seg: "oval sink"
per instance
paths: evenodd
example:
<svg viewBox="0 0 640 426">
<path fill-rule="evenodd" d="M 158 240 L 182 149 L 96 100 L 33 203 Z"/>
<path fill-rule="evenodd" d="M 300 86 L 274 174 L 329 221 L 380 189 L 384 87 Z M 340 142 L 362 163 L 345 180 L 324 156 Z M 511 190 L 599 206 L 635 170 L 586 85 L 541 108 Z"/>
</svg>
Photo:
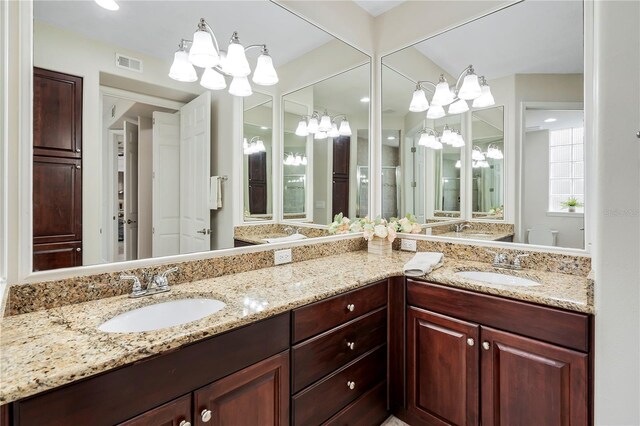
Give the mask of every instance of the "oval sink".
<svg viewBox="0 0 640 426">
<path fill-rule="evenodd" d="M 537 286 L 541 283 L 530 279 L 511 275 L 492 272 L 478 271 L 462 271 L 454 273 L 457 275 L 467 279 L 494 284 L 517 286 Z"/>
<path fill-rule="evenodd" d="M 99 330 L 111 333 L 129 333 L 150 331 L 183 324 L 198 320 L 221 310 L 226 306 L 224 302 L 214 299 L 195 298 L 191 299 L 182 299 L 163 302 L 135 309 L 118 315 L 98 326 Z"/>
</svg>

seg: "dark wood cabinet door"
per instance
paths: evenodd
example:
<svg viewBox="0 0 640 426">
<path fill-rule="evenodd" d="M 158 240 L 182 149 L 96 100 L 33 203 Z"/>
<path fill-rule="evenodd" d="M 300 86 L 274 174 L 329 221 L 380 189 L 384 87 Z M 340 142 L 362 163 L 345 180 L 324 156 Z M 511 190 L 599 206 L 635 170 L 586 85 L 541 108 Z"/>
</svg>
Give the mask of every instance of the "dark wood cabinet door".
<svg viewBox="0 0 640 426">
<path fill-rule="evenodd" d="M 120 426 L 183 426 L 187 423 L 192 423 L 192 418 L 191 401 L 192 403 L 191 393 L 158 407 L 120 424 Z"/>
<path fill-rule="evenodd" d="M 33 90 L 34 94 L 33 125 L 33 146 L 35 155 L 47 155 L 70 158 L 81 158 L 82 124 L 82 78 L 38 68 L 34 68 Z"/>
<path fill-rule="evenodd" d="M 340 178 L 334 178 L 332 182 L 332 217 L 342 212 L 345 217 L 349 216 L 349 180 Z"/>
<path fill-rule="evenodd" d="M 350 162 L 350 136 L 340 136 L 333 139 L 333 176 L 336 177 L 349 178 Z"/>
<path fill-rule="evenodd" d="M 228 376 L 194 392 L 194 409 L 195 425 L 209 426 L 214 425 L 289 425 L 289 350 L 262 361 Z M 203 416 L 203 412 L 210 412 L 210 420 Z"/>
<path fill-rule="evenodd" d="M 267 189 L 267 159 L 266 152 L 258 152 L 248 156 L 248 173 L 249 209 L 251 214 L 267 214 L 267 198 L 268 194 Z"/>
<path fill-rule="evenodd" d="M 430 425 L 478 425 L 478 400 L 479 360 L 478 347 L 479 325 L 473 324 L 409 306 L 407 321 L 407 353 L 408 413 Z"/>
<path fill-rule="evenodd" d="M 34 244 L 33 249 L 33 271 L 38 272 L 36 271 L 64 268 L 82 265 L 82 242 L 58 242 L 60 243 L 38 244 Z"/>
<path fill-rule="evenodd" d="M 481 335 L 482 345 L 481 365 L 482 387 L 481 391 L 482 425 L 552 425 L 575 426 L 588 424 L 588 358 L 586 354 L 494 329 L 482 327 Z"/>
</svg>

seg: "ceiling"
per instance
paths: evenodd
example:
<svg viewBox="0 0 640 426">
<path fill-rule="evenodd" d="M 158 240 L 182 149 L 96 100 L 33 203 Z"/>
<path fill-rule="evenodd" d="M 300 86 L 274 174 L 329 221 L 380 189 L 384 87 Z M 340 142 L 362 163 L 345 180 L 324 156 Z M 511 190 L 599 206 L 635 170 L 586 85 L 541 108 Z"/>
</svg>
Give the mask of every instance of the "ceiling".
<svg viewBox="0 0 640 426">
<path fill-rule="evenodd" d="M 450 74 L 456 76 L 469 64 L 473 64 L 478 75 L 483 75 L 490 79 L 521 73 L 583 73 L 583 1 L 564 0 L 552 1 L 527 0 L 429 39 L 413 46 L 418 50 Z M 430 76 L 434 81 L 439 76 Z"/>
<path fill-rule="evenodd" d="M 526 131 L 535 131 L 547 129 L 552 130 L 584 127 L 584 112 L 581 110 L 554 110 L 532 109 L 527 109 L 525 115 L 525 125 Z M 555 117 L 556 121 L 547 123 L 543 120 L 550 119 Z"/>
<path fill-rule="evenodd" d="M 232 32 L 238 30 L 241 43 L 246 46 L 252 44 L 266 44 L 276 66 L 286 63 L 332 40 L 332 36 L 267 0 L 239 1 L 119 1 L 120 9 L 114 12 L 103 9 L 93 1 L 40 1 L 34 1 L 34 19 L 92 38 L 170 61 L 181 38 L 192 39 L 199 18 L 204 17 L 214 30 L 221 48 L 225 50 Z M 247 56 L 256 58 L 258 54 L 257 50 Z"/>
<path fill-rule="evenodd" d="M 357 5 L 366 11 L 372 16 L 376 17 L 401 4 L 406 0 L 353 0 Z"/>
</svg>

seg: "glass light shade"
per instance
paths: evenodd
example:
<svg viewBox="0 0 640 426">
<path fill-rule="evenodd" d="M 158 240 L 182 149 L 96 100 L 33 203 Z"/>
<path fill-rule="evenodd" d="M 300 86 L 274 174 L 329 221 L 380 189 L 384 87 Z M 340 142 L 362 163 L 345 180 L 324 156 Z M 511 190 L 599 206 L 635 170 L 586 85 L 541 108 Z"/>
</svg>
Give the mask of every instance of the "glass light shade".
<svg viewBox="0 0 640 426">
<path fill-rule="evenodd" d="M 427 113 L 426 117 L 430 119 L 436 119 L 444 117 L 446 115 L 443 107 L 438 105 L 434 105 L 432 101 L 432 104 Z"/>
<path fill-rule="evenodd" d="M 306 121 L 304 119 L 299 122 L 299 123 L 295 131 L 296 136 L 301 136 L 305 137 L 309 134 Z"/>
<path fill-rule="evenodd" d="M 293 165 L 294 161 L 294 157 L 292 153 L 288 154 L 284 161 L 284 164 L 287 165 Z"/>
<path fill-rule="evenodd" d="M 302 157 L 300 155 L 296 155 L 295 158 L 295 163 L 296 165 L 300 165 L 302 162 Z"/>
<path fill-rule="evenodd" d="M 473 161 L 472 164 L 472 168 L 477 168 L 479 167 L 478 162 L 479 161 Z"/>
<path fill-rule="evenodd" d="M 249 64 L 246 57 L 244 48 L 241 44 L 237 43 L 230 43 L 228 49 L 226 60 L 226 66 L 229 73 L 235 77 L 245 77 L 249 75 L 251 71 Z"/>
<path fill-rule="evenodd" d="M 428 144 L 428 137 L 427 133 L 422 133 L 419 139 L 418 144 L 418 145 L 423 146 L 427 146 Z"/>
<path fill-rule="evenodd" d="M 414 92 L 409 108 L 410 111 L 415 112 L 421 112 L 425 111 L 429 108 L 429 104 L 425 93 L 421 88 L 417 88 Z"/>
<path fill-rule="evenodd" d="M 461 168 L 461 160 L 457 160 L 455 164 L 456 169 L 457 168 Z"/>
<path fill-rule="evenodd" d="M 311 117 L 307 125 L 307 129 L 308 133 L 314 134 L 318 132 L 319 130 L 318 125 L 318 121 L 316 117 Z"/>
<path fill-rule="evenodd" d="M 189 51 L 188 60 L 194 65 L 203 68 L 207 68 L 214 67 L 220 63 L 220 58 L 214 46 L 211 35 L 207 31 L 201 30 L 197 30 L 194 34 L 193 39 L 193 43 Z"/>
<path fill-rule="evenodd" d="M 264 86 L 268 86 L 277 84 L 279 80 L 275 69 L 273 65 L 272 59 L 268 54 L 263 54 L 258 57 L 256 67 L 254 71 L 252 79 L 254 83 Z"/>
<path fill-rule="evenodd" d="M 451 91 L 447 82 L 445 81 L 441 81 L 436 85 L 436 89 L 433 97 L 431 102 L 432 108 L 434 105 L 439 106 L 445 106 L 453 102 L 454 97 Z"/>
<path fill-rule="evenodd" d="M 472 73 L 468 74 L 464 77 L 463 83 L 459 91 L 458 96 L 461 99 L 466 100 L 470 100 L 478 98 L 482 93 L 477 74 Z"/>
<path fill-rule="evenodd" d="M 228 63 L 227 59 L 226 52 L 222 51 L 220 53 L 219 51 L 220 61 L 219 66 L 222 71 L 227 74 L 231 74 L 228 68 Z"/>
<path fill-rule="evenodd" d="M 345 119 L 346 120 L 342 120 L 339 129 L 339 134 L 342 136 L 350 136 L 353 134 L 352 133 L 349 122 Z"/>
<path fill-rule="evenodd" d="M 436 140 L 432 143 L 431 148 L 435 150 L 439 150 L 443 149 L 443 145 L 442 142 L 437 139 L 434 139 Z"/>
<path fill-rule="evenodd" d="M 450 144 L 452 143 L 452 139 L 453 133 L 449 127 L 445 125 L 445 127 L 442 133 L 441 138 L 441 142 L 446 144 Z"/>
<path fill-rule="evenodd" d="M 452 144 L 452 146 L 457 148 L 461 147 L 465 145 L 465 142 L 462 136 L 459 131 L 456 131 Z"/>
<path fill-rule="evenodd" d="M 490 89 L 490 86 L 485 84 L 481 88 L 482 94 L 478 98 L 474 99 L 472 106 L 476 108 L 479 108 L 491 106 L 495 104 L 495 101 Z"/>
<path fill-rule="evenodd" d="M 319 130 L 323 132 L 327 132 L 331 130 L 332 127 L 330 115 L 324 114 L 321 118 L 320 122 L 319 123 Z"/>
<path fill-rule="evenodd" d="M 486 159 L 485 156 L 479 148 L 475 147 L 474 147 L 472 151 L 472 160 L 477 161 L 483 161 Z"/>
<path fill-rule="evenodd" d="M 327 133 L 328 137 L 334 138 L 339 136 L 340 134 L 336 123 L 332 123 L 332 128 Z"/>
<path fill-rule="evenodd" d="M 483 160 L 478 162 L 479 167 L 483 168 L 487 168 L 490 167 L 490 166 L 486 160 Z"/>
<path fill-rule="evenodd" d="M 229 93 L 235 96 L 244 97 L 252 95 L 252 90 L 248 80 L 246 76 L 242 77 L 236 77 L 233 77 L 232 81 L 229 87 Z"/>
<path fill-rule="evenodd" d="M 308 163 L 307 157 L 305 156 L 302 157 L 301 165 L 302 165 L 306 166 Z"/>
<path fill-rule="evenodd" d="M 466 101 L 462 99 L 458 99 L 460 100 L 454 102 L 449 106 L 448 111 L 449 114 L 458 114 L 463 113 L 469 110 L 469 109 L 468 105 Z"/>
<path fill-rule="evenodd" d="M 226 82 L 223 76 L 212 68 L 206 68 L 202 76 L 200 81 L 200 85 L 208 89 L 213 90 L 221 90 L 226 88 Z"/>
<path fill-rule="evenodd" d="M 115 11 L 119 10 L 119 5 L 113 0 L 95 0 L 96 3 L 103 8 L 111 11 Z"/>
<path fill-rule="evenodd" d="M 198 77 L 194 67 L 188 60 L 188 55 L 186 51 L 182 50 L 177 50 L 174 55 L 174 60 L 170 68 L 169 77 L 175 80 L 182 82 L 192 82 L 197 81 Z"/>
<path fill-rule="evenodd" d="M 257 151 L 261 152 L 265 152 L 266 150 L 266 148 L 263 141 L 261 140 L 257 140 L 256 143 L 256 147 Z"/>
<path fill-rule="evenodd" d="M 327 133 L 325 132 L 319 131 L 315 133 L 314 138 L 314 139 L 319 140 L 327 138 Z"/>
</svg>

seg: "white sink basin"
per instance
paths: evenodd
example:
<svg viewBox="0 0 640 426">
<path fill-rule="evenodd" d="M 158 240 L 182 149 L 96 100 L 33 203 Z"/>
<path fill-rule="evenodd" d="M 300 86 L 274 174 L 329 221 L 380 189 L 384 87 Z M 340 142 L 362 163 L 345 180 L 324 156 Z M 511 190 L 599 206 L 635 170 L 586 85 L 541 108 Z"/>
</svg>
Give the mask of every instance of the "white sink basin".
<svg viewBox="0 0 640 426">
<path fill-rule="evenodd" d="M 219 311 L 225 307 L 225 303 L 216 299 L 194 298 L 168 301 L 146 306 L 123 313 L 101 324 L 98 329 L 105 332 L 114 333 L 131 333 L 149 331 L 179 325 L 198 320 Z"/>
<path fill-rule="evenodd" d="M 297 233 L 289 236 L 283 237 L 270 238 L 264 239 L 267 243 L 272 243 L 287 242 L 300 240 L 308 238 L 306 236 L 302 234 Z"/>
<path fill-rule="evenodd" d="M 491 272 L 477 271 L 462 271 L 454 273 L 457 275 L 467 279 L 494 284 L 517 286 L 537 286 L 541 284 L 533 280 L 512 275 Z"/>
</svg>

